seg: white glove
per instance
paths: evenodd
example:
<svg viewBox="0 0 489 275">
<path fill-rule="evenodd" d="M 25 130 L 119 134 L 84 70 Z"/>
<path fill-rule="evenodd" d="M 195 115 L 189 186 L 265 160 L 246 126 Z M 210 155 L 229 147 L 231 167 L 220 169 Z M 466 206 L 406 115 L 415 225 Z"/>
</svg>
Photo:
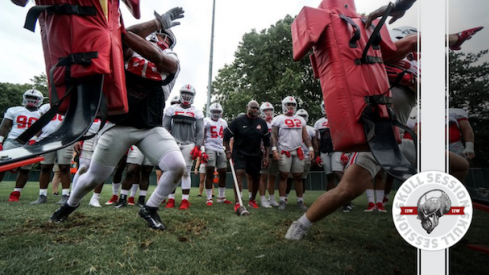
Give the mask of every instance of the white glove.
<svg viewBox="0 0 489 275">
<path fill-rule="evenodd" d="M 183 8 L 179 7 L 174 7 L 176 8 L 173 8 L 161 15 L 155 11 L 154 10 L 154 14 L 156 18 L 161 24 L 161 29 L 168 29 L 175 26 L 180 25 L 180 22 L 173 21 L 184 17 L 183 12 L 184 14 L 184 12 Z"/>
<path fill-rule="evenodd" d="M 471 159 L 475 157 L 474 147 L 474 143 L 472 142 L 466 142 L 465 144 L 465 148 L 463 152 L 466 156 L 467 158 Z"/>
</svg>

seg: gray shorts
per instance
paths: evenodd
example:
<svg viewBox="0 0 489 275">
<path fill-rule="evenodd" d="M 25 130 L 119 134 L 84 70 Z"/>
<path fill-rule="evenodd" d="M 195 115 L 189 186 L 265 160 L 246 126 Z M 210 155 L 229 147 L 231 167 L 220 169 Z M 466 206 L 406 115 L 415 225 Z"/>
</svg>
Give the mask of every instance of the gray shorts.
<svg viewBox="0 0 489 275">
<path fill-rule="evenodd" d="M 350 161 L 348 163 L 347 167 L 351 164 L 356 164 L 367 170 L 371 175 L 373 179 L 377 173 L 381 170 L 381 167 L 377 162 L 373 156 L 371 152 L 358 152 L 356 153 L 352 153 L 354 154 L 350 157 Z"/>
<path fill-rule="evenodd" d="M 416 165 L 417 162 L 416 157 L 416 151 L 414 143 L 414 141 L 410 139 L 402 139 L 402 143 L 399 145 L 400 149 L 403 154 L 412 165 Z"/>
<path fill-rule="evenodd" d="M 41 163 L 42 164 L 48 164 L 46 165 L 54 164 L 55 162 L 59 164 L 60 165 L 67 165 L 71 164 L 71 160 L 73 159 L 74 151 L 74 145 L 71 145 L 53 152 L 48 153 L 43 155 L 44 159 Z"/>
<path fill-rule="evenodd" d="M 190 153 L 194 149 L 195 145 L 194 143 L 190 143 L 192 144 L 182 145 L 183 144 L 178 145 L 185 160 L 186 164 L 187 167 L 191 167 L 193 163 L 192 157 Z"/>
<path fill-rule="evenodd" d="M 300 160 L 297 155 L 297 151 L 295 150 L 290 152 L 291 157 L 287 157 L 285 154 L 281 154 L 278 163 L 279 170 L 280 172 L 289 173 L 303 173 L 305 164 L 304 160 Z"/>
<path fill-rule="evenodd" d="M 265 169 L 263 166 L 263 161 L 261 167 L 260 174 L 270 174 L 274 175 L 278 173 L 278 161 L 274 160 L 272 155 L 271 157 L 270 155 L 269 160 L 269 164 Z"/>
<path fill-rule="evenodd" d="M 206 165 L 205 163 L 201 163 L 199 167 L 199 173 L 202 174 L 206 174 Z"/>
<path fill-rule="evenodd" d="M 464 147 L 461 141 L 457 141 L 449 144 L 449 151 L 453 153 L 457 154 L 465 158 L 465 154 L 463 152 L 465 148 Z"/>
<path fill-rule="evenodd" d="M 307 179 L 311 166 L 311 159 L 308 157 L 307 156 L 304 160 L 305 164 L 304 166 L 304 170 L 302 175 L 302 179 Z"/>
<path fill-rule="evenodd" d="M 131 164 L 143 165 L 148 166 L 153 166 L 155 165 L 151 163 L 148 158 L 147 159 L 141 151 L 140 151 L 138 147 L 133 145 L 129 151 L 126 163 Z"/>
<path fill-rule="evenodd" d="M 13 139 L 6 139 L 3 144 L 4 150 L 14 149 L 15 148 L 22 147 L 22 145 L 18 142 Z M 29 164 L 21 167 L 20 168 L 24 170 L 29 170 L 31 169 L 33 164 Z"/>
<path fill-rule="evenodd" d="M 322 163 L 323 168 L 326 174 L 330 174 L 334 172 L 335 171 L 343 172 L 344 171 L 344 167 L 342 163 L 341 162 L 341 156 L 343 153 L 341 152 L 323 153 L 321 151 L 320 156 Z"/>
<path fill-rule="evenodd" d="M 93 161 L 100 165 L 108 167 L 115 167 L 121 158 L 132 145 L 136 145 L 145 156 L 149 159 L 151 163 L 159 164 L 162 157 L 170 151 L 178 151 L 180 150 L 173 137 L 169 134 L 167 130 L 162 127 L 157 127 L 149 129 L 138 129 L 133 127 L 114 125 L 103 132 L 99 139 L 93 155 Z"/>
<path fill-rule="evenodd" d="M 208 162 L 206 165 L 210 167 L 216 167 L 219 169 L 223 168 L 227 168 L 227 161 L 226 154 L 222 151 L 220 152 L 209 149 L 206 149 L 206 153 L 207 153 L 209 157 Z"/>
</svg>

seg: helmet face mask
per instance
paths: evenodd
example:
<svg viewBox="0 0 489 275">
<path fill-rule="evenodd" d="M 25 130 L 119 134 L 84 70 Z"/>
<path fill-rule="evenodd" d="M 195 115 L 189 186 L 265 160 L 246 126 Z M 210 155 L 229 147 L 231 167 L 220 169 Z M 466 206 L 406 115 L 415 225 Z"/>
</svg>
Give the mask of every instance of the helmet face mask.
<svg viewBox="0 0 489 275">
<path fill-rule="evenodd" d="M 155 32 L 151 34 L 150 33 L 148 40 L 151 42 L 156 43 L 157 46 L 163 50 L 169 49 L 173 50 L 176 44 L 176 38 L 172 31 L 170 30 L 159 30 Z"/>
<path fill-rule="evenodd" d="M 263 119 L 269 120 L 273 119 L 274 113 L 274 109 L 273 105 L 268 102 L 263 102 L 261 106 L 260 107 L 260 111 Z"/>
<path fill-rule="evenodd" d="M 418 32 L 416 28 L 407 26 L 402 26 L 404 27 L 398 27 L 393 29 L 389 32 L 392 41 L 396 41 L 401 39 L 405 37 L 410 34 L 415 34 Z"/>
<path fill-rule="evenodd" d="M 196 93 L 194 88 L 192 85 L 186 84 L 188 85 L 184 85 L 180 90 L 180 103 L 183 105 L 188 106 L 192 104 Z"/>
<path fill-rule="evenodd" d="M 214 103 L 210 105 L 209 110 L 211 119 L 215 121 L 219 120 L 222 116 L 223 112 L 222 106 L 218 103 Z"/>
<path fill-rule="evenodd" d="M 284 114 L 290 115 L 294 115 L 296 111 L 297 107 L 297 102 L 294 97 L 290 96 L 288 96 L 282 100 L 282 109 Z"/>
<path fill-rule="evenodd" d="M 38 108 L 42 105 L 44 97 L 40 91 L 33 89 L 26 91 L 23 95 L 23 101 L 22 105 L 27 108 Z"/>
</svg>

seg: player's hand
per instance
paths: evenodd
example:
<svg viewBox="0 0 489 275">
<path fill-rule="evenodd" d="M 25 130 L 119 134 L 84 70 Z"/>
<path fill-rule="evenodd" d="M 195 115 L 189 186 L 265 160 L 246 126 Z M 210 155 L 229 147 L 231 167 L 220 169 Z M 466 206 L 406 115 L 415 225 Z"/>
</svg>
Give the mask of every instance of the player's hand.
<svg viewBox="0 0 489 275">
<path fill-rule="evenodd" d="M 82 149 L 83 144 L 82 142 L 79 142 L 75 143 L 74 147 L 74 151 L 79 154 L 80 154 L 80 153 Z"/>
<path fill-rule="evenodd" d="M 36 140 L 29 140 L 28 145 L 30 146 L 35 144 L 36 142 Z"/>
<path fill-rule="evenodd" d="M 313 151 L 309 151 L 308 156 L 309 154 L 309 159 L 312 160 L 313 160 L 315 155 Z"/>
<path fill-rule="evenodd" d="M 322 161 L 320 157 L 321 156 L 316 156 L 315 162 L 317 166 L 318 165 L 320 167 L 322 167 Z"/>
<path fill-rule="evenodd" d="M 226 151 L 226 158 L 227 160 L 231 159 L 231 151 Z"/>
<path fill-rule="evenodd" d="M 280 155 L 279 155 L 278 151 L 273 151 L 273 159 L 277 161 L 280 159 Z"/>
<path fill-rule="evenodd" d="M 198 169 L 195 169 L 194 172 L 195 175 L 198 175 Z"/>
<path fill-rule="evenodd" d="M 202 156 L 201 158 L 203 162 L 204 163 L 208 163 L 209 157 L 207 153 L 206 155 L 205 151 L 203 154 L 202 152 Z"/>
<path fill-rule="evenodd" d="M 368 15 L 365 23 L 365 27 L 368 28 L 370 27 L 373 21 L 374 20 L 380 17 L 384 14 L 388 7 L 388 5 L 385 5 L 376 10 L 372 12 Z M 398 10 L 392 9 L 391 13 L 390 14 L 391 18 L 389 22 L 389 24 L 395 23 L 394 22 L 398 19 L 404 16 L 405 12 L 405 10 Z"/>
<path fill-rule="evenodd" d="M 266 168 L 268 167 L 270 163 L 269 156 L 264 156 L 263 163 L 263 167 Z"/>
<path fill-rule="evenodd" d="M 192 160 L 194 160 L 199 157 L 201 157 L 201 151 L 200 146 L 195 146 L 190 153 Z"/>
<path fill-rule="evenodd" d="M 463 152 L 468 159 L 473 159 L 475 156 L 474 148 L 474 144 L 471 142 L 466 142 L 464 151 Z"/>
<path fill-rule="evenodd" d="M 179 19 L 184 17 L 184 12 L 183 8 L 179 7 L 175 7 L 160 15 L 158 12 L 154 11 L 154 15 L 157 20 L 161 23 L 161 29 L 170 29 L 170 28 L 181 24 L 179 22 L 173 20 Z"/>
</svg>

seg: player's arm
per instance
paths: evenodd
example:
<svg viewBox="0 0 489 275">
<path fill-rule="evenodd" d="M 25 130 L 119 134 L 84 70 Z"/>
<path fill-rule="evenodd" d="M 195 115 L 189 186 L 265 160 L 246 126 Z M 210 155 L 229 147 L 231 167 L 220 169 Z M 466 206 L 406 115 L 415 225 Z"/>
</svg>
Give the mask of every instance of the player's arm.
<svg viewBox="0 0 489 275">
<path fill-rule="evenodd" d="M 158 72 L 163 73 L 169 73 L 167 74 L 175 73 L 178 69 L 179 64 L 177 59 L 170 55 L 162 52 L 147 40 L 135 34 L 128 30 L 124 36 L 123 34 L 123 42 L 130 48 L 148 60 L 156 65 Z M 129 56 L 130 51 L 129 49 L 124 53 L 125 57 Z"/>
<path fill-rule="evenodd" d="M 464 152 L 469 159 L 471 159 L 475 157 L 474 145 L 474 141 L 475 139 L 473 130 L 468 120 L 459 120 L 459 128 L 464 140 L 465 144 L 465 148 Z"/>
<path fill-rule="evenodd" d="M 309 156 L 312 161 L 314 158 L 314 148 L 313 148 L 311 140 L 306 128 L 306 126 L 303 126 L 302 129 L 302 138 L 304 143 L 305 143 L 309 150 Z"/>
<path fill-rule="evenodd" d="M 234 140 L 234 135 L 236 120 L 233 120 L 228 126 L 224 131 L 223 144 L 225 148 L 226 152 L 226 155 L 227 159 L 230 159 L 232 150 L 231 138 L 232 139 Z"/>
<path fill-rule="evenodd" d="M 280 156 L 278 152 L 277 145 L 278 136 L 279 132 L 279 127 L 277 126 L 272 126 L 271 144 L 272 148 L 271 148 L 274 160 L 278 160 Z"/>
<path fill-rule="evenodd" d="M 172 120 L 171 116 L 165 114 L 163 118 L 163 127 L 169 132 L 171 132 L 171 120 Z"/>
<path fill-rule="evenodd" d="M 2 120 L 2 124 L 0 126 L 0 151 L 3 150 L 3 142 L 10 129 L 11 129 L 13 125 L 13 121 L 11 119 L 5 118 Z"/>
<path fill-rule="evenodd" d="M 200 146 L 199 147 L 203 145 L 204 137 L 204 125 L 203 118 L 201 118 L 196 120 L 196 146 Z"/>
</svg>

